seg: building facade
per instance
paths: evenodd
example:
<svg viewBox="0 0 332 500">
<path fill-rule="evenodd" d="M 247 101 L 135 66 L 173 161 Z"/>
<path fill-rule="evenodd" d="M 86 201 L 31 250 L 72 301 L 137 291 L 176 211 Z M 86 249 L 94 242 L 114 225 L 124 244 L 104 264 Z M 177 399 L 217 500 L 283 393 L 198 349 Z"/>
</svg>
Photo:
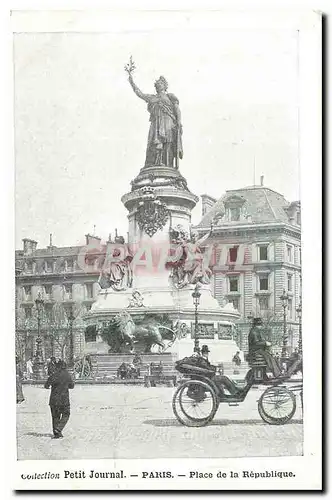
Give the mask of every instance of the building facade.
<svg viewBox="0 0 332 500">
<path fill-rule="evenodd" d="M 207 243 L 206 251 L 213 249 L 213 284 L 214 294 L 222 306 L 229 301 L 240 312 L 241 318 L 237 325 L 238 343 L 242 350 L 247 351 L 247 342 L 252 316 L 261 315 L 268 331 L 275 351 L 280 351 L 286 335 L 289 352 L 297 347 L 299 339 L 299 319 L 298 308 L 301 302 L 301 223 L 300 202 L 289 202 L 279 193 L 261 185 L 228 191 L 217 201 L 211 205 L 211 197 L 202 196 L 202 219 L 196 228 L 202 235 L 210 229 L 212 233 Z"/>
<path fill-rule="evenodd" d="M 212 286 L 214 295 L 223 307 L 229 301 L 240 312 L 241 318 L 237 324 L 237 342 L 242 351 L 247 352 L 247 340 L 252 316 L 261 315 L 264 320 L 276 352 L 280 350 L 286 333 L 289 352 L 297 347 L 299 338 L 299 321 L 297 310 L 301 300 L 301 235 L 300 202 L 290 203 L 280 194 L 262 185 L 228 191 L 218 200 L 206 195 L 202 195 L 202 219 L 195 229 L 201 234 L 212 232 L 205 245 L 205 255 L 209 260 L 213 269 Z M 95 332 L 85 329 L 82 317 L 91 307 L 100 288 L 98 282 L 106 251 L 106 245 L 110 243 L 124 243 L 124 239 L 116 234 L 114 241 L 109 240 L 105 245 L 101 244 L 101 238 L 86 234 L 86 245 L 67 247 L 56 247 L 52 243 L 46 248 L 38 250 L 36 241 L 29 239 L 23 240 L 23 249 L 16 252 L 16 348 L 24 361 L 34 356 L 38 333 L 43 341 L 43 353 L 45 360 L 53 355 L 68 358 L 81 356 L 86 342 L 94 341 Z M 38 313 L 35 300 L 42 299 L 38 330 Z M 281 298 L 286 291 L 285 308 Z"/>
<path fill-rule="evenodd" d="M 26 361 L 34 356 L 38 334 L 42 339 L 44 360 L 54 355 L 65 359 L 80 357 L 84 349 L 85 339 L 85 328 L 82 316 L 91 308 L 99 289 L 98 280 L 100 272 L 100 263 L 103 257 L 103 248 L 100 238 L 86 234 L 86 244 L 81 246 L 63 247 L 53 246 L 51 242 L 47 248 L 38 249 L 36 241 L 29 239 L 23 239 L 23 250 L 16 250 L 16 348 L 20 355 L 22 360 Z M 42 300 L 42 306 L 39 313 L 39 332 L 38 329 L 38 312 L 36 304 L 36 299 Z"/>
</svg>

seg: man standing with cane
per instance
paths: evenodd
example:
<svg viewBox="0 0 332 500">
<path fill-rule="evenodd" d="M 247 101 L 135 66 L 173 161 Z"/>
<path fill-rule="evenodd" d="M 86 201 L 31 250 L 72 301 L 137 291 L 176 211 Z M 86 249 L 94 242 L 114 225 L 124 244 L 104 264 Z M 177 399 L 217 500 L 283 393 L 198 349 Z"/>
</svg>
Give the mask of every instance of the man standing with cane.
<svg viewBox="0 0 332 500">
<path fill-rule="evenodd" d="M 74 383 L 71 376 L 66 368 L 66 364 L 64 361 L 60 360 L 57 368 L 53 374 L 49 376 L 45 384 L 45 388 L 48 389 L 51 387 L 51 393 L 49 403 L 52 416 L 52 423 L 54 439 L 58 439 L 63 437 L 62 432 L 70 417 L 70 410 L 69 389 L 74 389 Z"/>
</svg>

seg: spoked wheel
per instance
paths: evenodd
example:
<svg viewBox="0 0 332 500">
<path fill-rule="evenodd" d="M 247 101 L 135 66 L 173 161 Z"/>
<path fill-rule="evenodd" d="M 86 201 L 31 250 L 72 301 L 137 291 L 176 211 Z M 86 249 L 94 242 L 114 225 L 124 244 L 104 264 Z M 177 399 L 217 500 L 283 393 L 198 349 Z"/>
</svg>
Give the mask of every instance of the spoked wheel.
<svg viewBox="0 0 332 500">
<path fill-rule="evenodd" d="M 173 411 L 178 421 L 184 425 L 192 427 L 199 427 L 207 425 L 214 417 L 219 405 L 218 399 L 214 390 L 210 385 L 203 381 L 197 380 L 192 380 L 184 383 L 177 389 L 173 397 Z"/>
<path fill-rule="evenodd" d="M 74 368 L 75 378 L 89 378 L 91 374 L 91 370 L 90 365 L 87 360 L 83 359 L 75 363 Z"/>
<path fill-rule="evenodd" d="M 296 399 L 293 393 L 285 387 L 271 387 L 266 390 L 259 399 L 258 406 L 258 410 L 261 417 L 266 423 L 274 425 L 281 425 L 287 423 L 293 416 L 296 410 Z"/>
</svg>

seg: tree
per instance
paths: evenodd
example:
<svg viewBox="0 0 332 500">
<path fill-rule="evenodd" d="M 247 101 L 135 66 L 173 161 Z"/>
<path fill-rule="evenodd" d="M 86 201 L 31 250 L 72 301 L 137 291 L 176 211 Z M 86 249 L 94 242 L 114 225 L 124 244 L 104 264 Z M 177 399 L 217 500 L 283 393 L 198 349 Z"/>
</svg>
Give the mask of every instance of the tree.
<svg viewBox="0 0 332 500">
<path fill-rule="evenodd" d="M 75 327 L 82 310 L 81 304 L 76 304 L 65 306 L 58 302 L 52 304 L 46 303 L 41 311 L 40 320 L 40 334 L 43 340 L 44 353 L 45 357 L 58 356 L 62 359 L 69 361 L 70 351 L 69 353 L 71 329 Z M 30 351 L 28 357 L 32 356 L 35 350 L 34 340 L 38 333 L 37 310 L 36 306 L 31 307 L 31 317 L 26 317 L 23 308 L 18 308 L 16 316 L 16 351 L 22 359 L 25 359 L 26 350 Z M 71 311 L 73 319 L 72 325 L 70 324 L 69 315 Z"/>
<path fill-rule="evenodd" d="M 272 344 L 272 349 L 275 351 L 279 351 L 282 347 L 282 342 L 284 326 L 283 323 L 284 319 L 283 318 L 283 312 L 276 312 L 273 310 L 268 310 L 262 311 L 260 315 L 262 319 L 265 332 L 265 334 L 268 339 Z"/>
<path fill-rule="evenodd" d="M 44 323 L 45 327 L 45 338 L 47 338 L 51 346 L 52 355 L 58 353 L 60 357 L 68 362 L 70 359 L 70 344 L 72 332 L 76 322 L 82 311 L 82 306 L 78 304 L 71 304 L 67 306 L 56 301 L 49 313 L 44 314 L 45 318 Z"/>
</svg>

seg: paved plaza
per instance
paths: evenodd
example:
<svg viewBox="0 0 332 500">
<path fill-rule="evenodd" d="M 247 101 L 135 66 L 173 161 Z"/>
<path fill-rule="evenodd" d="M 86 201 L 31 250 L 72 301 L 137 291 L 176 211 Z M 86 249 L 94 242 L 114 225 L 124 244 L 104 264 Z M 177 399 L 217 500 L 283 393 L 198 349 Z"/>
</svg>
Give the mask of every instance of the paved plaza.
<svg viewBox="0 0 332 500">
<path fill-rule="evenodd" d="M 265 456 L 301 455 L 303 434 L 301 405 L 298 398 L 296 412 L 290 423 L 282 426 L 272 426 L 262 422 L 257 409 L 257 401 L 261 393 L 260 389 L 252 389 L 244 403 L 234 407 L 220 405 L 214 420 L 209 426 L 201 428 L 190 428 L 179 425 L 172 412 L 172 397 L 175 389 L 166 387 L 146 388 L 142 387 L 107 385 L 77 385 L 71 392 L 71 403 L 72 413 L 68 424 L 64 431 L 64 438 L 59 440 L 51 440 L 51 417 L 48 403 L 49 391 L 40 386 L 23 386 L 25 401 L 17 407 L 17 423 L 18 459 L 23 460 L 145 458 L 183 458 Z"/>
</svg>

